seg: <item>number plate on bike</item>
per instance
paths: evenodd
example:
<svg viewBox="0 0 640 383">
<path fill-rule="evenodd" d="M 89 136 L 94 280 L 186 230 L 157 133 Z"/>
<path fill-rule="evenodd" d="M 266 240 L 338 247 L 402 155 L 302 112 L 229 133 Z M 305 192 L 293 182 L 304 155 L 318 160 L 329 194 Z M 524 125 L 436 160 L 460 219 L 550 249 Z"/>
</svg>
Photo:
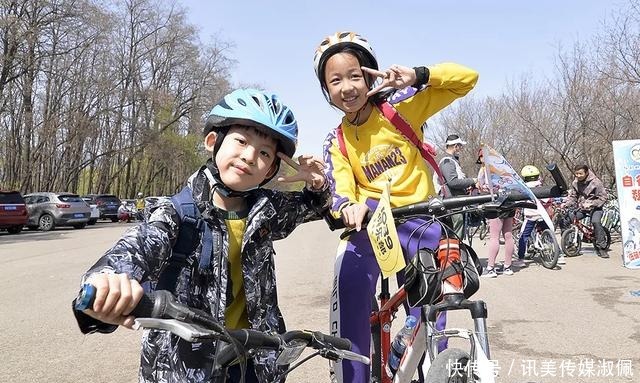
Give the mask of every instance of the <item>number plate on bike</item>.
<svg viewBox="0 0 640 383">
<path fill-rule="evenodd" d="M 307 346 L 306 342 L 302 341 L 293 340 L 284 346 L 279 355 L 276 361 L 276 365 L 286 365 L 290 364 L 299 358 L 302 353 Z"/>
</svg>

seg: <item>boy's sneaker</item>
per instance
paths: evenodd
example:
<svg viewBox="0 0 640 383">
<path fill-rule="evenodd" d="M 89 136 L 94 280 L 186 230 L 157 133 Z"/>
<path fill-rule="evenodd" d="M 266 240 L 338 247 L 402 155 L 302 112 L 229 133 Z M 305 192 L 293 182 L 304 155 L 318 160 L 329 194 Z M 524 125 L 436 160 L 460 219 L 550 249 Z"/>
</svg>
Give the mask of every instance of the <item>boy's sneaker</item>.
<svg viewBox="0 0 640 383">
<path fill-rule="evenodd" d="M 491 278 L 495 278 L 497 277 L 497 273 L 495 269 L 496 268 L 487 268 L 482 275 L 482 277 Z"/>
<path fill-rule="evenodd" d="M 527 264 L 524 260 L 518 259 L 513 261 L 512 261 L 511 265 L 517 267 L 521 268 L 527 266 Z"/>
<path fill-rule="evenodd" d="M 502 271 L 503 275 L 513 275 L 514 273 L 512 269 L 510 268 L 512 267 L 507 267 Z"/>
<path fill-rule="evenodd" d="M 560 255 L 558 259 L 557 264 L 564 265 L 562 264 L 566 264 L 565 256 L 564 255 Z"/>
</svg>

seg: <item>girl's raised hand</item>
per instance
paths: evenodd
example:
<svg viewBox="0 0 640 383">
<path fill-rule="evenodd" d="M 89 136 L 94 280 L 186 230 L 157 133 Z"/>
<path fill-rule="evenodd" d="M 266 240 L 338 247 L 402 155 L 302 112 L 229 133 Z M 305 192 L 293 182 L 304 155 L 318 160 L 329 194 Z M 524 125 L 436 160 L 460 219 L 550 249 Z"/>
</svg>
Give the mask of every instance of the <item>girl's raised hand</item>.
<svg viewBox="0 0 640 383">
<path fill-rule="evenodd" d="M 325 165 L 323 161 L 311 155 L 300 155 L 297 160 L 297 162 L 279 151 L 277 154 L 279 158 L 286 162 L 291 167 L 296 170 L 296 174 L 289 176 L 279 177 L 278 182 L 291 182 L 304 181 L 308 189 L 318 190 L 322 188 L 325 182 L 324 165 Z"/>
<path fill-rule="evenodd" d="M 416 74 L 415 69 L 395 64 L 385 71 L 381 71 L 362 66 L 361 69 L 365 72 L 381 78 L 382 82 L 376 87 L 367 93 L 367 97 L 377 93 L 383 89 L 389 87 L 397 89 L 402 89 L 412 85 L 416 82 Z"/>
</svg>

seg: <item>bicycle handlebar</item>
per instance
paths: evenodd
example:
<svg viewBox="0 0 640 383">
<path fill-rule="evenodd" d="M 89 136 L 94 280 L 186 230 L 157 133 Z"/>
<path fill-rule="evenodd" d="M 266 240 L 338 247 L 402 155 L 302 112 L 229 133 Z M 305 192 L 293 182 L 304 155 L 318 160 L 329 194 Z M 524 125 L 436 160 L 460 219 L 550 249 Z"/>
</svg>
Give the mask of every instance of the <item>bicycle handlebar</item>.
<svg viewBox="0 0 640 383">
<path fill-rule="evenodd" d="M 137 318 L 150 318 L 175 320 L 175 322 L 167 321 L 147 320 L 137 321 L 144 327 L 160 328 L 171 331 L 188 340 L 193 341 L 203 338 L 219 338 L 230 342 L 229 336 L 244 346 L 251 348 L 258 348 L 279 349 L 282 345 L 294 340 L 304 341 L 309 346 L 317 349 L 326 348 L 328 344 L 336 349 L 350 351 L 351 343 L 348 339 L 340 338 L 317 332 L 296 330 L 287 332 L 283 334 L 268 334 L 257 330 L 247 329 L 236 330 L 226 329 L 206 312 L 178 303 L 169 291 L 160 290 L 158 291 L 145 293 L 131 315 Z M 76 300 L 75 310 L 82 311 L 92 307 L 96 291 L 95 287 L 89 284 L 84 284 Z M 192 324 L 197 326 L 191 326 L 182 324 Z M 355 358 L 356 353 L 350 359 Z"/>
<path fill-rule="evenodd" d="M 449 210 L 474 205 L 479 205 L 478 210 L 498 212 L 514 209 L 522 207 L 535 209 L 537 205 L 530 201 L 529 196 L 523 193 L 515 191 L 510 191 L 505 193 L 489 194 L 483 194 L 471 196 L 466 195 L 446 198 L 435 197 L 428 201 L 423 201 L 400 207 L 392 208 L 392 215 L 396 218 L 400 218 L 413 215 L 431 215 L 437 217 L 445 216 Z M 556 164 L 550 164 L 546 167 L 551 173 L 556 185 L 548 187 L 535 187 L 530 189 L 537 198 L 542 199 L 562 196 L 567 190 L 566 183 Z M 328 213 L 324 217 L 332 232 L 334 230 L 345 228 L 344 220 L 335 218 Z M 374 212 L 369 211 L 366 216 L 364 222 L 368 222 Z"/>
</svg>

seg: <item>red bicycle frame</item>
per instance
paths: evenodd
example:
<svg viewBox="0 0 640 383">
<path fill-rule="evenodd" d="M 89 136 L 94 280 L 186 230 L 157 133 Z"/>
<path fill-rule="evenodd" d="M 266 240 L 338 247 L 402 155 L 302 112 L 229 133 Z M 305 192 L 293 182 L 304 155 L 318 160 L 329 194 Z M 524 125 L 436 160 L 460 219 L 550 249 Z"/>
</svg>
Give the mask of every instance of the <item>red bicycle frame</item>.
<svg viewBox="0 0 640 383">
<path fill-rule="evenodd" d="M 394 377 L 389 377 L 384 370 L 387 363 L 390 351 L 391 337 L 391 322 L 399 308 L 406 302 L 407 294 L 403 285 L 399 287 L 398 291 L 391 296 L 389 292 L 389 279 L 384 277 L 381 281 L 381 291 L 378 297 L 380 303 L 380 307 L 377 311 L 373 310 L 370 317 L 370 325 L 373 332 L 378 331 L 380 335 L 380 354 L 379 375 L 381 383 L 392 383 Z M 459 249 L 460 243 L 459 239 L 443 237 L 440 241 L 438 252 L 438 258 L 441 269 L 445 269 L 451 264 L 460 260 L 460 254 Z M 462 276 L 458 274 L 447 276 L 443 281 L 448 282 L 454 289 L 462 291 Z"/>
<path fill-rule="evenodd" d="M 392 379 L 385 374 L 385 369 L 390 351 L 391 337 L 391 322 L 399 308 L 406 300 L 406 293 L 402 285 L 392 297 L 389 292 L 389 279 L 384 277 L 381 281 L 381 291 L 378 297 L 380 301 L 380 308 L 376 311 L 372 311 L 370 318 L 370 324 L 373 332 L 378 330 L 380 335 L 380 383 L 391 383 Z"/>
</svg>

